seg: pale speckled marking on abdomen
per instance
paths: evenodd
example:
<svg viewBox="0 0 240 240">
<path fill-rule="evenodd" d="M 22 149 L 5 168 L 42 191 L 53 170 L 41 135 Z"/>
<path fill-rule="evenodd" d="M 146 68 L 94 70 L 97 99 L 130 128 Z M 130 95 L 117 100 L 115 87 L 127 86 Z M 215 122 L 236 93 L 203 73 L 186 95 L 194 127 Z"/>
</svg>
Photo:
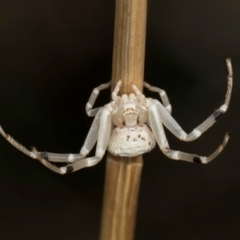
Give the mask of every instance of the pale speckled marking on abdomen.
<svg viewBox="0 0 240 240">
<path fill-rule="evenodd" d="M 108 151 L 112 154 L 118 156 L 133 157 L 139 155 L 140 155 L 153 149 L 154 148 L 156 143 L 153 135 L 150 129 L 144 124 L 142 126 L 130 127 L 118 127 L 114 128 L 111 134 L 108 146 Z"/>
</svg>

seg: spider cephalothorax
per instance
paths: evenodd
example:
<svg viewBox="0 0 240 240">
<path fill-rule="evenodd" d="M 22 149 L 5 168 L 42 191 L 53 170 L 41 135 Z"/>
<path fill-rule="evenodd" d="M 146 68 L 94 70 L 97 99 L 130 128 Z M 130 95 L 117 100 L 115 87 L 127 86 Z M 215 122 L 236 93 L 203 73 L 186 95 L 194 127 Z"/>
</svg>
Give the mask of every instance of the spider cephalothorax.
<svg viewBox="0 0 240 240">
<path fill-rule="evenodd" d="M 207 157 L 183 152 L 170 149 L 164 130 L 163 125 L 179 139 L 185 141 L 192 141 L 196 139 L 216 122 L 227 110 L 231 96 L 233 75 L 232 72 L 231 59 L 226 59 L 229 74 L 228 77 L 228 86 L 224 104 L 212 114 L 207 119 L 188 134 L 181 128 L 171 115 L 171 106 L 164 90 L 150 85 L 144 81 L 144 86 L 151 91 L 159 93 L 162 103 L 155 99 L 147 98 L 143 95 L 135 85 L 132 85 L 133 93 L 128 94 L 118 95 L 121 85 L 121 81 L 118 82 L 112 94 L 112 101 L 101 108 L 92 109 L 96 99 L 100 91 L 109 87 L 111 82 L 103 84 L 94 89 L 86 106 L 86 111 L 89 116 L 95 116 L 94 120 L 82 148 L 79 154 L 60 154 L 44 152 L 39 152 L 34 148 L 30 151 L 16 141 L 0 127 L 0 133 L 15 147 L 27 155 L 34 159 L 38 159 L 41 163 L 51 170 L 58 173 L 63 174 L 79 170 L 79 169 L 92 166 L 98 163 L 102 158 L 107 150 L 114 155 L 121 156 L 132 157 L 150 151 L 157 143 L 163 153 L 168 157 L 175 160 L 181 160 L 198 163 L 207 163 L 214 159 L 222 150 L 228 141 L 229 137 L 229 132 L 225 136 L 223 142 L 214 153 Z M 87 156 L 96 143 L 96 152 L 94 157 L 87 157 Z M 60 162 L 67 163 L 66 166 L 60 167 L 56 166 L 51 162 Z"/>
<path fill-rule="evenodd" d="M 141 94 L 141 98 L 137 95 L 132 93 L 128 95 L 126 93 L 120 97 L 119 96 L 114 100 L 112 102 L 113 110 L 112 117 L 112 121 L 115 126 L 110 134 L 110 138 L 108 146 L 108 151 L 114 155 L 131 157 L 139 155 L 149 151 L 155 146 L 155 141 L 154 137 L 152 133 L 145 123 L 148 120 L 147 102 L 145 97 Z M 119 81 L 117 87 L 121 85 L 121 81 Z"/>
</svg>

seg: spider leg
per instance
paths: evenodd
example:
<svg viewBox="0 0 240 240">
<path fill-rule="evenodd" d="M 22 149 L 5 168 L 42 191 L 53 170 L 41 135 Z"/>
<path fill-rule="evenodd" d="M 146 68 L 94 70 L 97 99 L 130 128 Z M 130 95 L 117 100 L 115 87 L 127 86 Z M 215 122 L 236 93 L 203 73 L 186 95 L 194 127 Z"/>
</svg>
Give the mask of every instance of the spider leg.
<svg viewBox="0 0 240 240">
<path fill-rule="evenodd" d="M 141 103 L 145 105 L 146 103 L 146 99 L 144 95 L 138 88 L 135 84 L 132 84 L 132 87 L 135 93 L 137 98 L 138 98 Z"/>
<path fill-rule="evenodd" d="M 67 154 L 63 154 L 44 152 L 38 152 L 35 147 L 35 150 L 34 148 L 35 153 L 38 157 L 38 159 L 41 158 L 51 162 L 74 162 L 79 160 L 85 158 L 90 151 L 91 151 L 97 140 L 98 131 L 99 129 L 99 125 L 102 109 L 102 107 L 97 113 L 92 124 L 84 143 L 80 151 L 80 154 L 73 154 L 71 153 Z"/>
<path fill-rule="evenodd" d="M 91 116 L 95 116 L 96 115 L 100 108 L 98 108 L 92 109 L 93 106 L 98 96 L 100 91 L 106 89 L 110 87 L 111 83 L 111 80 L 110 82 L 103 84 L 99 85 L 98 87 L 94 88 L 90 96 L 89 100 L 86 105 L 86 111 L 87 115 L 91 117 Z"/>
<path fill-rule="evenodd" d="M 9 134 L 5 133 L 5 132 L 1 126 L 0 127 L 0 134 L 11 144 L 20 151 L 32 158 L 35 159 L 38 157 L 34 154 L 34 152 L 29 150 L 25 147 L 19 143 L 12 137 Z"/>
<path fill-rule="evenodd" d="M 200 156 L 196 154 L 187 153 L 170 149 L 169 146 L 160 118 L 158 111 L 157 106 L 153 104 L 150 108 L 149 111 L 149 118 L 150 126 L 158 144 L 163 153 L 168 157 L 175 160 L 182 160 L 190 162 L 198 163 L 202 163 L 205 164 L 211 161 L 216 157 L 219 155 L 226 145 L 229 139 L 229 133 L 226 134 L 222 143 L 216 150 L 215 152 L 208 156 Z"/>
<path fill-rule="evenodd" d="M 59 167 L 53 164 L 47 160 L 43 158 L 39 157 L 38 158 L 38 159 L 44 166 L 53 171 L 60 174 L 64 174 L 76 171 L 82 168 L 89 167 L 94 165 L 98 163 L 101 159 L 100 159 L 97 157 L 92 157 L 79 160 L 71 164 L 66 165 L 62 167 Z"/>
<path fill-rule="evenodd" d="M 153 86 L 146 82 L 144 82 L 144 87 L 146 87 L 149 91 L 156 92 L 158 93 L 162 101 L 164 106 L 171 115 L 172 109 L 172 108 L 168 97 L 165 91 L 165 90 L 162 89 L 157 87 Z"/>
<path fill-rule="evenodd" d="M 41 160 L 38 158 L 42 158 L 48 161 L 53 162 L 74 162 L 84 158 L 85 157 L 80 154 L 74 154 L 70 153 L 64 154 L 58 153 L 42 152 L 38 152 L 36 148 L 34 146 L 33 150 L 36 155 L 38 160 Z"/>
<path fill-rule="evenodd" d="M 205 164 L 208 163 L 218 156 L 222 151 L 225 147 L 229 139 L 230 133 L 226 133 L 223 140 L 222 144 L 211 154 L 208 156 L 200 156 L 196 154 L 186 153 L 187 152 L 178 151 L 167 148 L 163 148 L 163 153 L 168 157 L 175 160 L 182 160 L 190 162 L 199 163 Z"/>
<path fill-rule="evenodd" d="M 113 91 L 112 92 L 112 100 L 116 101 L 118 97 L 118 93 L 122 84 L 122 82 L 123 81 L 119 80 L 116 85 Z"/>
<path fill-rule="evenodd" d="M 229 73 L 228 78 L 228 85 L 224 104 L 219 108 L 202 123 L 194 129 L 193 130 L 193 131 L 188 134 L 184 131 L 174 119 L 162 105 L 161 103 L 156 100 L 154 100 L 157 106 L 161 116 L 161 119 L 163 123 L 175 136 L 184 141 L 192 141 L 196 139 L 204 132 L 209 128 L 227 111 L 231 95 L 233 82 L 233 77 L 232 70 L 231 61 L 232 60 L 228 59 L 226 60 Z"/>
<path fill-rule="evenodd" d="M 29 150 L 21 144 L 19 143 L 12 137 L 8 134 L 7 135 L 1 126 L 0 127 L 0 134 L 11 144 L 16 148 L 25 154 L 34 159 L 39 159 L 39 157 L 48 159 L 50 161 L 57 162 L 61 162 L 74 161 L 82 158 L 85 157 L 79 154 L 59 154 L 43 152 L 38 152 L 35 147 L 34 149 L 33 147 L 32 151 Z"/>
<path fill-rule="evenodd" d="M 53 164 L 47 160 L 38 155 L 36 151 L 35 152 L 40 162 L 45 166 L 51 170 L 55 172 L 60 174 L 64 174 L 76 171 L 83 168 L 92 166 L 96 164 L 101 160 L 105 153 L 109 141 L 111 130 L 111 112 L 109 108 L 110 105 L 106 105 L 103 109 L 100 115 L 101 115 L 99 123 L 98 134 L 96 152 L 94 157 L 85 158 L 64 166 L 62 167 L 58 167 Z"/>
<path fill-rule="evenodd" d="M 80 154 L 63 154 L 44 152 L 38 152 L 34 147 L 32 151 L 31 151 L 19 143 L 12 137 L 4 131 L 2 127 L 0 125 L 0 134 L 11 144 L 16 148 L 25 154 L 34 159 L 40 159 L 38 158 L 44 159 L 48 161 L 55 162 L 73 162 L 84 158 L 91 150 L 95 144 L 97 140 L 97 136 L 99 127 L 99 123 L 102 110 L 101 108 L 97 113 L 96 117 L 95 117 L 90 129 L 83 146 L 81 149 Z"/>
</svg>

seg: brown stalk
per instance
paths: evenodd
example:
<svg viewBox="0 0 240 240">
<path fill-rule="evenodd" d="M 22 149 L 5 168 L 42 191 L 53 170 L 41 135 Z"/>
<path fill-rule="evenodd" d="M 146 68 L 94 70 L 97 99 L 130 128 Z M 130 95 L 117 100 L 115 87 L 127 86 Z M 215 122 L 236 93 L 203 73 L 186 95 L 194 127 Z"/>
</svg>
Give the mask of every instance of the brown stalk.
<svg viewBox="0 0 240 240">
<path fill-rule="evenodd" d="M 102 219 L 101 227 L 100 240 L 133 240 L 138 196 L 142 166 L 143 166 L 142 156 L 132 157 L 134 158 L 118 157 L 108 154 L 107 161 Z M 147 6 L 147 0 L 116 0 L 115 23 L 113 58 L 112 81 L 112 88 L 113 90 L 118 80 L 122 79 L 122 86 L 120 91 L 120 95 L 127 93 L 131 93 L 132 89 L 131 85 L 135 84 L 142 92 L 143 86 L 144 64 L 145 50 L 146 24 Z"/>
</svg>

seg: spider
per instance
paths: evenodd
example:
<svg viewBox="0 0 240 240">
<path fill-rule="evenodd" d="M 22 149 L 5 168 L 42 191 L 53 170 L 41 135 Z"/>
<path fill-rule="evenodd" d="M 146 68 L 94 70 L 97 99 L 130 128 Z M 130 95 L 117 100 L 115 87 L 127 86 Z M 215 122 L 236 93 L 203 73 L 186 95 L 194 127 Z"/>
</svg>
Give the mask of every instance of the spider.
<svg viewBox="0 0 240 240">
<path fill-rule="evenodd" d="M 122 81 L 118 81 L 117 85 L 112 93 L 112 101 L 102 107 L 93 109 L 93 106 L 98 96 L 100 91 L 110 87 L 111 82 L 106 83 L 99 86 L 93 90 L 86 106 L 86 114 L 91 117 L 95 116 L 89 132 L 79 154 L 61 154 L 45 152 L 38 152 L 35 147 L 30 151 L 11 137 L 11 136 L 5 133 L 0 125 L 0 132 L 4 138 L 20 151 L 34 159 L 38 159 L 44 166 L 57 173 L 64 174 L 76 171 L 83 168 L 92 166 L 98 163 L 103 157 L 107 149 L 112 154 L 118 156 L 133 157 L 147 152 L 153 149 L 157 143 L 164 154 L 171 159 L 176 160 L 183 160 L 188 162 L 201 163 L 205 164 L 213 160 L 223 149 L 228 142 L 230 133 L 226 133 L 222 144 L 210 155 L 206 157 L 174 150 L 170 149 L 167 139 L 165 135 L 163 125 L 179 139 L 185 141 L 192 141 L 197 139 L 204 132 L 214 124 L 227 110 L 231 95 L 233 77 L 231 59 L 226 59 L 228 71 L 228 85 L 224 104 L 219 108 L 202 123 L 194 129 L 188 134 L 181 128 L 171 115 L 171 107 L 166 92 L 159 88 L 152 86 L 144 81 L 144 87 L 153 92 L 157 92 L 162 100 L 162 104 L 157 99 L 146 98 L 134 84 L 132 84 L 133 93 L 118 96 Z M 87 157 L 87 156 L 96 143 L 96 152 L 94 157 Z M 51 162 L 57 162 L 66 163 L 66 165 L 61 167 L 56 166 Z"/>
</svg>

